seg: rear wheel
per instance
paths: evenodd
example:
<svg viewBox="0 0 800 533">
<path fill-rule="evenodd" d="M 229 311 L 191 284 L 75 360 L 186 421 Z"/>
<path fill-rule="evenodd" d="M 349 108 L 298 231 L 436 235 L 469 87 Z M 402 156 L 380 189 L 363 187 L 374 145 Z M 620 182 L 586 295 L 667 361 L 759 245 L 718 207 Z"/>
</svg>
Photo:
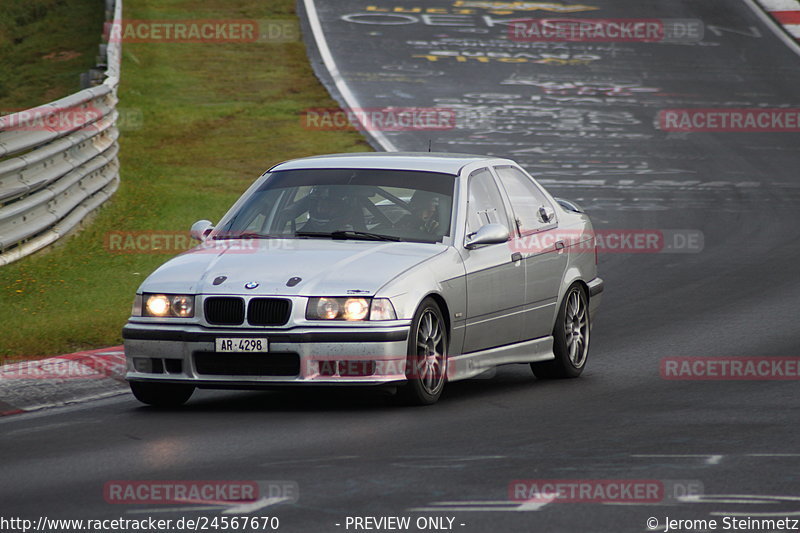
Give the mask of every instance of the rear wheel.
<svg viewBox="0 0 800 533">
<path fill-rule="evenodd" d="M 446 374 L 448 341 L 446 328 L 442 313 L 436 302 L 431 298 L 425 298 L 415 314 L 410 331 L 406 369 L 407 383 L 398 389 L 398 395 L 406 403 L 417 405 L 427 405 L 435 403 L 441 395 L 444 386 Z"/>
<path fill-rule="evenodd" d="M 195 387 L 191 385 L 174 384 L 170 383 L 138 382 L 130 382 L 130 386 L 133 394 L 140 402 L 158 407 L 174 407 L 182 405 L 190 398 L 194 391 Z"/>
<path fill-rule="evenodd" d="M 574 284 L 568 290 L 560 307 L 553 332 L 554 342 L 553 351 L 555 355 L 555 360 L 537 363 L 531 363 L 531 367 L 537 378 L 571 378 L 578 377 L 585 367 L 588 355 L 590 332 L 590 321 L 588 303 L 588 299 L 584 290 L 579 284 Z"/>
</svg>

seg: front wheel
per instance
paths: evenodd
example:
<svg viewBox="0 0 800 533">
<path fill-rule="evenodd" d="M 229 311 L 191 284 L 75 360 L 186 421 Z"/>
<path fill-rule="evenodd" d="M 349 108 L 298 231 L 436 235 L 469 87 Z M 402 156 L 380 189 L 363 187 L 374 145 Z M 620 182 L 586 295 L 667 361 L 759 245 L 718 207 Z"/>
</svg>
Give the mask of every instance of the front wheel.
<svg viewBox="0 0 800 533">
<path fill-rule="evenodd" d="M 169 383 L 137 382 L 130 382 L 130 387 L 133 394 L 140 402 L 157 407 L 176 407 L 181 405 L 188 401 L 194 391 L 195 387 L 191 385 L 175 384 Z"/>
<path fill-rule="evenodd" d="M 441 310 L 435 301 L 431 298 L 425 298 L 415 314 L 410 331 L 406 369 L 407 383 L 398 390 L 398 394 L 405 403 L 416 405 L 427 405 L 435 403 L 441 395 L 444 386 L 446 374 L 448 340 L 446 327 Z"/>
<path fill-rule="evenodd" d="M 590 332 L 590 321 L 588 299 L 584 290 L 580 285 L 574 284 L 568 290 L 560 307 L 553 332 L 554 343 L 553 348 L 555 359 L 550 361 L 535 363 L 531 363 L 531 367 L 536 377 L 545 379 L 554 378 L 571 378 L 578 377 L 585 367 L 588 355 Z"/>
</svg>

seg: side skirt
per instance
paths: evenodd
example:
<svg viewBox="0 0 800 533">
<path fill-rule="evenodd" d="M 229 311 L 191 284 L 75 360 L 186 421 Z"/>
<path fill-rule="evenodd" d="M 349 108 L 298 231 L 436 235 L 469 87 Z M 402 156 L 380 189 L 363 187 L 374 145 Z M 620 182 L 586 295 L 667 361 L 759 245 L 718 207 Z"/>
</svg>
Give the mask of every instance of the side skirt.
<svg viewBox="0 0 800 533">
<path fill-rule="evenodd" d="M 520 363 L 541 362 L 556 359 L 553 350 L 553 336 L 542 337 L 542 338 L 471 353 L 448 357 L 447 377 L 450 382 L 471 378 L 481 374 L 497 366 L 508 364 Z"/>
</svg>

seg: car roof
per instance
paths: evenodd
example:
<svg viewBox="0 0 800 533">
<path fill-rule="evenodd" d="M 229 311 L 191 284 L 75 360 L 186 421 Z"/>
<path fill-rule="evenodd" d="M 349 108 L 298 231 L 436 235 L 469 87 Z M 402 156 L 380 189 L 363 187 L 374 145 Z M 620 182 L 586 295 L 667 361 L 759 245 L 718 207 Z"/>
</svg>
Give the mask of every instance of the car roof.
<svg viewBox="0 0 800 533">
<path fill-rule="evenodd" d="M 463 167 L 471 163 L 483 161 L 487 162 L 496 162 L 503 161 L 493 157 L 469 154 L 426 152 L 364 152 L 360 153 L 345 153 L 315 156 L 287 161 L 272 167 L 269 171 L 278 171 L 300 169 L 338 168 L 355 168 L 409 170 L 434 172 L 457 175 Z"/>
</svg>

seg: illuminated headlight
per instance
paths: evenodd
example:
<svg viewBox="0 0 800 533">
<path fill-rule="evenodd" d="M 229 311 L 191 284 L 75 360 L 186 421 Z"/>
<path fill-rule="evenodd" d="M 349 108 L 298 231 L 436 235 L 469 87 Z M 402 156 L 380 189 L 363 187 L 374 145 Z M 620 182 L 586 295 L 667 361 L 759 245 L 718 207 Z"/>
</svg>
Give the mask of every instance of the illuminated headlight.
<svg viewBox="0 0 800 533">
<path fill-rule="evenodd" d="M 363 320 L 367 317 L 369 310 L 369 300 L 362 298 L 350 298 L 344 301 L 343 318 L 346 320 Z"/>
<path fill-rule="evenodd" d="M 142 316 L 155 317 L 169 317 L 190 318 L 194 316 L 194 295 L 154 294 L 144 294 L 142 297 L 144 303 Z"/>
<path fill-rule="evenodd" d="M 352 321 L 375 320 L 395 320 L 396 316 L 393 306 L 388 299 L 381 298 L 375 299 L 359 297 L 322 297 L 309 299 L 306 311 L 306 320 L 341 320 Z"/>
</svg>

